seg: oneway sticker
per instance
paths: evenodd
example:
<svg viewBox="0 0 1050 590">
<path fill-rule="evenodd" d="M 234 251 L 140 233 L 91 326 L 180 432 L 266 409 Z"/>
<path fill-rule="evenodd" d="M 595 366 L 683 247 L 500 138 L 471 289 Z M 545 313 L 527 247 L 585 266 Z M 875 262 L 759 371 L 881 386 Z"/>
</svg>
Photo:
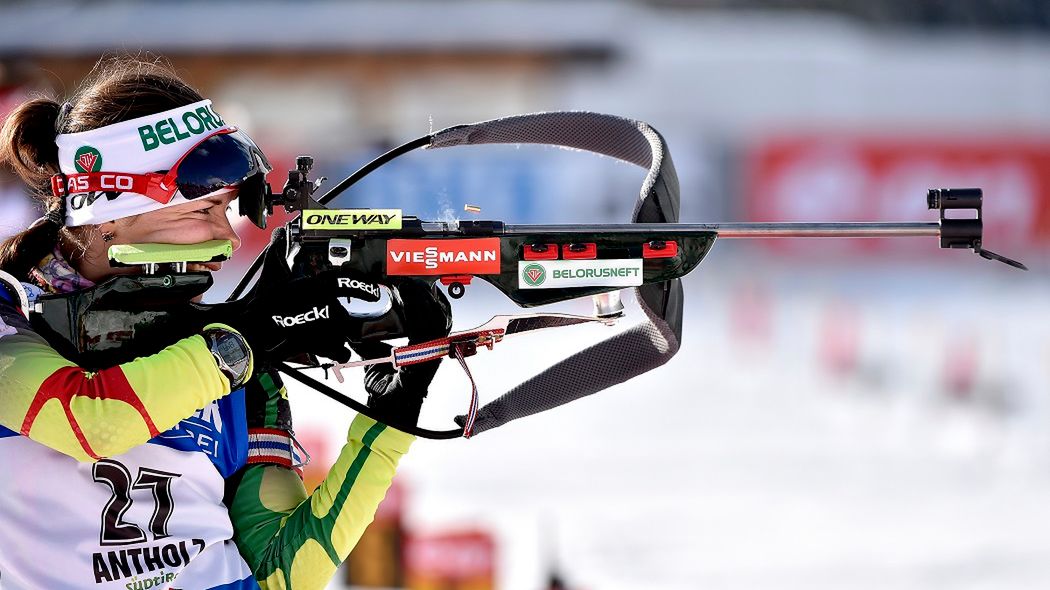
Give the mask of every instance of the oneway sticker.
<svg viewBox="0 0 1050 590">
<path fill-rule="evenodd" d="M 382 230 L 398 230 L 402 228 L 402 211 L 398 209 L 346 209 L 342 210 L 312 210 L 303 213 L 303 229 L 310 230 L 334 230 L 357 229 Z"/>
</svg>

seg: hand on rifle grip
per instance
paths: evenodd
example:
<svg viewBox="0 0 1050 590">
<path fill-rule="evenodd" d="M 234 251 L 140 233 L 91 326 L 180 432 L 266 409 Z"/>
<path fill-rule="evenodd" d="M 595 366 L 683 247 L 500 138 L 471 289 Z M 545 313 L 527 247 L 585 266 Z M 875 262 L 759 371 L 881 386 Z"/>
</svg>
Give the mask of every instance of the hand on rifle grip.
<svg viewBox="0 0 1050 590">
<path fill-rule="evenodd" d="M 368 396 L 368 407 L 375 410 L 378 418 L 390 426 L 403 427 L 416 425 L 424 398 L 440 364 L 440 360 L 395 368 L 391 363 L 381 363 L 368 366 L 365 370 L 364 383 Z M 447 336 L 451 329 L 451 307 L 446 297 L 435 285 L 420 279 L 408 279 L 392 285 L 392 312 L 396 309 L 403 320 L 404 336 L 408 337 L 409 344 L 416 344 Z M 350 344 L 363 358 L 376 358 L 390 356 L 392 346 L 380 341 L 364 341 Z"/>
<path fill-rule="evenodd" d="M 286 261 L 286 236 L 282 228 L 278 228 L 267 250 L 259 279 L 249 294 L 240 300 L 216 307 L 213 312 L 214 322 L 225 323 L 242 333 L 261 364 L 280 362 L 303 354 L 318 355 L 340 362 L 347 362 L 352 355 L 347 342 L 360 338 L 362 323 L 360 319 L 352 317 L 342 304 L 342 297 L 374 301 L 379 300 L 379 286 L 355 275 L 347 268 L 328 269 L 314 275 L 295 278 Z"/>
</svg>

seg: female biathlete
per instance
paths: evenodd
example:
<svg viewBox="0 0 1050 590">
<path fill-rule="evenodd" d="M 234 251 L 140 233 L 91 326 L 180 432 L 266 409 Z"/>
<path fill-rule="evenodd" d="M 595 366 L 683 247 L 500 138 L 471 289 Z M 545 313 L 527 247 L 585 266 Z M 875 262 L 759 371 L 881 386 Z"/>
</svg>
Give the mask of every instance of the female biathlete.
<svg viewBox="0 0 1050 590">
<path fill-rule="evenodd" d="M 289 282 L 282 255 L 271 255 L 260 281 L 270 282 L 249 301 L 221 306 L 200 333 L 172 340 L 161 352 L 90 372 L 60 355 L 28 320 L 33 295 L 75 292 L 132 269 L 110 267 L 108 246 L 137 243 L 193 244 L 221 238 L 239 244 L 226 213 L 237 194 L 255 199 L 269 165 L 251 139 L 225 122 L 213 106 L 163 65 L 122 58 L 104 63 L 67 103 L 38 98 L 23 103 L 8 116 L 0 137 L 0 157 L 42 198 L 47 215 L 0 246 L 0 476 L 0 586 L 3 590 L 85 588 L 107 590 L 176 589 L 324 588 L 369 523 L 413 437 L 386 424 L 414 423 L 437 362 L 398 372 L 375 367 L 364 379 L 370 402 L 384 422 L 358 414 L 351 423 L 346 444 L 321 485 L 308 496 L 301 482 L 284 387 L 265 366 L 306 352 L 345 362 L 356 325 L 338 298 L 359 296 L 335 271 Z M 422 341 L 449 333 L 448 301 L 436 290 L 420 282 L 401 287 L 411 339 Z M 120 173 L 125 184 L 116 190 L 98 173 Z M 211 262 L 196 269 L 218 270 Z"/>
</svg>

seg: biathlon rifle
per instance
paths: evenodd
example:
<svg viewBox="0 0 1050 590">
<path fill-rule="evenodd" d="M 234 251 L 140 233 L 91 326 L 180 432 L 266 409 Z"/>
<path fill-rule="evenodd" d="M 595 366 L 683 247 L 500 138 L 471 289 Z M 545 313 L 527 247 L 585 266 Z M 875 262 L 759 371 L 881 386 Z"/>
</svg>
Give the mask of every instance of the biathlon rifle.
<svg viewBox="0 0 1050 590">
<path fill-rule="evenodd" d="M 475 383 L 467 412 L 455 418 L 457 428 L 437 431 L 416 426 L 411 433 L 437 439 L 469 436 L 597 392 L 667 363 L 680 347 L 684 301 L 681 278 L 700 264 L 718 238 L 938 236 L 942 248 L 968 248 L 985 258 L 1026 270 L 1023 264 L 983 249 L 982 189 L 930 189 L 926 205 L 939 213 L 938 221 L 891 223 L 679 223 L 680 186 L 663 136 L 646 123 L 614 116 L 583 112 L 554 112 L 518 116 L 452 127 L 415 139 L 379 156 L 318 197 L 314 197 L 324 179 L 310 180 L 313 158 L 300 155 L 281 192 L 267 195 L 268 214 L 278 207 L 298 215 L 283 228 L 294 273 L 305 274 L 345 266 L 352 276 L 381 285 L 412 278 L 444 285 L 453 299 L 460 299 L 475 278 L 489 283 L 523 309 L 581 298 L 593 298 L 592 316 L 533 312 L 495 317 L 484 325 L 429 342 L 394 348 L 390 356 L 341 364 L 281 363 L 276 368 L 290 377 L 367 415 L 369 408 L 302 370 L 321 367 L 342 383 L 347 368 L 382 362 L 402 366 L 448 356 L 456 358 L 470 376 L 464 359 L 509 337 L 547 328 L 593 323 L 613 324 L 625 314 L 619 292 L 632 287 L 646 320 L 561 360 L 479 408 Z M 553 145 L 606 155 L 647 169 L 629 224 L 518 225 L 486 220 L 426 221 L 394 209 L 329 209 L 326 205 L 376 169 L 413 150 L 500 143 Z M 128 309 L 128 293 L 154 292 L 168 295 L 167 303 L 201 294 L 212 283 L 209 273 L 187 273 L 185 262 L 148 256 L 138 261 L 116 251 L 113 262 L 146 264 L 147 275 L 114 278 L 108 283 L 109 309 Z M 389 340 L 405 335 L 405 313 L 395 296 L 387 312 L 363 315 L 363 338 Z M 169 330 L 193 325 L 195 305 L 149 319 L 153 325 L 162 319 Z M 260 254 L 230 296 L 231 302 L 244 294 L 261 268 L 266 253 Z M 212 244 L 217 250 L 198 249 L 197 259 L 222 259 L 222 244 Z M 970 217 L 960 219 L 957 210 L 969 210 Z"/>
</svg>

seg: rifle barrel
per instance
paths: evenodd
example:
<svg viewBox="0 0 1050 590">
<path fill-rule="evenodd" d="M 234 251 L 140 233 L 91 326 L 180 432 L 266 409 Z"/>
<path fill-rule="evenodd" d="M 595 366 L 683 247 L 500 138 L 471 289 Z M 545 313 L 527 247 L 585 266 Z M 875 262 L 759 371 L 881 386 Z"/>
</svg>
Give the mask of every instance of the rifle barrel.
<svg viewBox="0 0 1050 590">
<path fill-rule="evenodd" d="M 940 226 L 939 222 L 841 222 L 821 223 L 799 222 L 745 223 L 680 223 L 676 224 L 650 223 L 595 225 L 505 225 L 505 234 L 532 234 L 597 231 L 604 233 L 637 233 L 670 234 L 686 232 L 714 232 L 721 238 L 773 238 L 796 237 L 895 237 L 940 236 Z"/>
</svg>

